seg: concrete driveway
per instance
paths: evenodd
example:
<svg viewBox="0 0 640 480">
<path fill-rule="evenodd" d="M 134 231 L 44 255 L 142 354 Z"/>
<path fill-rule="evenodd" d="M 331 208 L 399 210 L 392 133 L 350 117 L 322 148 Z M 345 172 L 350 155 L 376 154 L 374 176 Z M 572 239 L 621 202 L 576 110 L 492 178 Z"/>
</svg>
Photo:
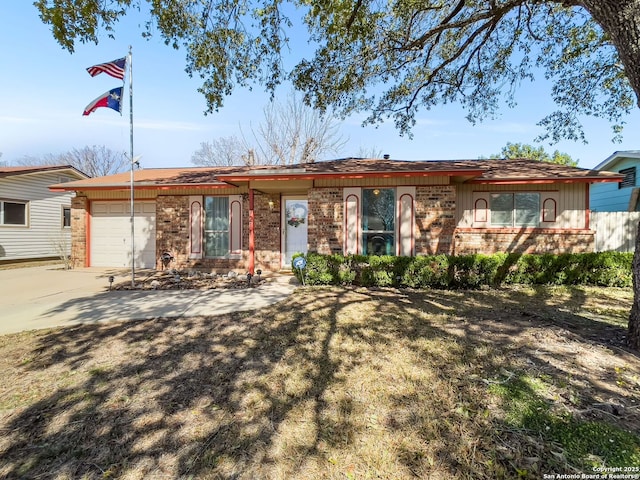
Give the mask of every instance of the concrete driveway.
<svg viewBox="0 0 640 480">
<path fill-rule="evenodd" d="M 16 333 L 20 331 L 78 324 L 153 318 L 158 317 L 181 317 L 220 314 L 261 308 L 283 300 L 294 291 L 297 285 L 293 277 L 281 276 L 267 278 L 265 283 L 256 288 L 245 289 L 191 290 L 159 290 L 109 291 L 108 276 L 113 275 L 116 283 L 132 279 L 130 270 L 99 268 L 78 269 L 66 271 L 57 266 L 51 265 L 0 270 L 0 334 Z"/>
</svg>

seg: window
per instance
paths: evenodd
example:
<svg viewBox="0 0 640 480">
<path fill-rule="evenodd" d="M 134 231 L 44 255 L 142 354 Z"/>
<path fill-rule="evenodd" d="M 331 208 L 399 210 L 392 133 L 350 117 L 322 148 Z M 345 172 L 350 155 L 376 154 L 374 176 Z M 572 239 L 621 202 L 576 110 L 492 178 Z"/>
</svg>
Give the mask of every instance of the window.
<svg viewBox="0 0 640 480">
<path fill-rule="evenodd" d="M 205 211 L 204 228 L 204 253 L 206 257 L 221 257 L 229 254 L 229 197 L 205 197 L 204 202 Z"/>
<path fill-rule="evenodd" d="M 620 189 L 628 187 L 632 187 L 636 185 L 636 167 L 632 167 L 623 169 L 618 172 L 624 176 L 623 180 L 618 184 L 618 188 Z"/>
<path fill-rule="evenodd" d="M 62 227 L 65 228 L 70 228 L 71 226 L 71 209 L 72 208 L 63 206 L 62 209 Z"/>
<path fill-rule="evenodd" d="M 509 227 L 516 226 L 535 227 L 539 225 L 540 215 L 540 193 L 498 193 L 491 195 L 491 224 L 497 226 L 502 226 Z"/>
<path fill-rule="evenodd" d="M 27 202 L 23 202 L 6 200 L 0 200 L 0 225 L 4 225 L 27 226 Z"/>
<path fill-rule="evenodd" d="M 362 189 L 362 250 L 364 255 L 395 255 L 395 189 L 375 189 Z"/>
</svg>

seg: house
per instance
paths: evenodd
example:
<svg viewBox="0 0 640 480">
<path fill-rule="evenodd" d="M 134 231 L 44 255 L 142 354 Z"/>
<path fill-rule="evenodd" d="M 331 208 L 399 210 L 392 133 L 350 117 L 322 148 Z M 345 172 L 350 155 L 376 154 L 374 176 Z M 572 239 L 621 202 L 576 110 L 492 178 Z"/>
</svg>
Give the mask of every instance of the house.
<svg viewBox="0 0 640 480">
<path fill-rule="evenodd" d="M 595 212 L 628 212 L 640 211 L 640 205 L 639 198 L 640 190 L 637 175 L 640 171 L 640 150 L 632 151 L 617 151 L 595 167 L 595 170 L 620 173 L 624 177 L 620 183 L 601 183 L 593 185 L 591 189 L 591 209 Z"/>
<path fill-rule="evenodd" d="M 73 191 L 51 192 L 48 187 L 52 184 L 59 184 L 88 178 L 85 174 L 68 165 L 56 166 L 14 167 L 0 167 L 0 262 L 10 262 L 37 259 L 60 258 L 60 247 L 69 253 L 71 245 L 71 203 L 74 195 Z"/>
<path fill-rule="evenodd" d="M 614 172 L 623 176 L 622 181 L 618 183 L 602 183 L 594 184 L 590 190 L 590 197 L 592 213 L 591 218 L 592 228 L 596 231 L 595 246 L 595 251 L 610 251 L 633 252 L 635 248 L 638 225 L 640 218 L 640 205 L 639 201 L 640 189 L 637 177 L 637 173 L 640 167 L 640 150 L 633 151 L 617 151 L 595 167 L 595 170 Z"/>
<path fill-rule="evenodd" d="M 290 268 L 292 255 L 297 252 L 404 255 L 516 252 L 591 252 L 594 234 L 589 225 L 589 190 L 592 183 L 618 183 L 622 175 L 526 160 L 412 161 L 350 158 L 339 160 L 282 166 L 172 168 L 136 170 L 133 185 L 134 197 L 133 234 L 131 224 L 130 173 L 76 181 L 52 186 L 53 191 L 77 192 L 72 204 L 73 260 L 76 266 L 130 267 L 132 253 L 137 267 L 230 269 L 253 272 L 255 268 L 270 271 Z"/>
</svg>

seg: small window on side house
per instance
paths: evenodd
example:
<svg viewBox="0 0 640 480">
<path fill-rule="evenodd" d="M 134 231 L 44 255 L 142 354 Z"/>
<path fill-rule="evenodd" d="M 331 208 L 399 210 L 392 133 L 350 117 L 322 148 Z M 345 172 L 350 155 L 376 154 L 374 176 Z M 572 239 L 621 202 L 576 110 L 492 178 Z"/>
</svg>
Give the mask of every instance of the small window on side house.
<svg viewBox="0 0 640 480">
<path fill-rule="evenodd" d="M 71 226 L 71 208 L 69 207 L 62 207 L 62 227 L 65 228 L 70 228 Z"/>
<path fill-rule="evenodd" d="M 4 200 L 0 202 L 0 225 L 15 226 L 27 226 L 27 202 L 25 202 Z"/>
<path fill-rule="evenodd" d="M 634 187 L 636 184 L 636 167 L 631 167 L 624 169 L 620 170 L 619 173 L 624 176 L 623 180 L 617 185 L 619 189 L 630 187 Z"/>
</svg>

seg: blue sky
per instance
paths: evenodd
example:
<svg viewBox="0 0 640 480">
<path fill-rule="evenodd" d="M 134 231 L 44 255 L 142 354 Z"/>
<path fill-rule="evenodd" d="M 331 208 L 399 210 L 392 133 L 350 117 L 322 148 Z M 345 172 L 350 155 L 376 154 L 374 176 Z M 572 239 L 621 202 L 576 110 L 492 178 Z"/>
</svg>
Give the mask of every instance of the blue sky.
<svg viewBox="0 0 640 480">
<path fill-rule="evenodd" d="M 115 151 L 129 151 L 129 103 L 126 97 L 122 116 L 110 109 L 101 108 L 89 116 L 82 116 L 83 108 L 95 97 L 122 83 L 104 74 L 91 78 L 85 70 L 89 66 L 126 56 L 130 44 L 133 48 L 134 149 L 144 168 L 190 166 L 192 154 L 202 143 L 223 136 L 238 135 L 262 119 L 262 110 L 268 99 L 261 86 L 255 86 L 253 90 L 236 89 L 219 112 L 204 116 L 205 100 L 197 91 L 201 81 L 189 78 L 185 71 L 185 52 L 165 46 L 157 36 L 148 41 L 141 38 L 137 23 L 142 19 L 129 18 L 120 23 L 115 32 L 115 41 L 103 34 L 99 44 L 78 44 L 74 54 L 70 54 L 58 45 L 30 2 L 0 1 L 0 63 L 2 70 L 0 89 L 3 98 L 0 104 L 0 161 L 12 164 L 21 157 L 60 153 L 90 145 L 105 145 Z M 504 107 L 499 118 L 473 126 L 466 121 L 464 111 L 454 104 L 421 113 L 413 130 L 414 138 L 400 137 L 391 120 L 378 127 L 360 127 L 363 116 L 350 118 L 341 123 L 341 133 L 349 141 L 334 158 L 355 156 L 363 149 L 381 151 L 396 159 L 411 160 L 471 159 L 498 153 L 507 142 L 532 143 L 541 130 L 535 124 L 553 108 L 549 98 L 549 87 L 541 76 L 538 82 L 523 85 L 518 92 L 518 105 L 512 109 Z M 579 166 L 587 168 L 595 166 L 616 150 L 640 150 L 640 109 L 628 117 L 623 143 L 611 143 L 611 129 L 606 122 L 593 119 L 584 120 L 588 143 L 564 142 L 554 145 L 542 144 L 549 153 L 557 149 L 579 160 Z M 278 94 L 285 96 L 289 91 L 284 87 Z"/>
</svg>

